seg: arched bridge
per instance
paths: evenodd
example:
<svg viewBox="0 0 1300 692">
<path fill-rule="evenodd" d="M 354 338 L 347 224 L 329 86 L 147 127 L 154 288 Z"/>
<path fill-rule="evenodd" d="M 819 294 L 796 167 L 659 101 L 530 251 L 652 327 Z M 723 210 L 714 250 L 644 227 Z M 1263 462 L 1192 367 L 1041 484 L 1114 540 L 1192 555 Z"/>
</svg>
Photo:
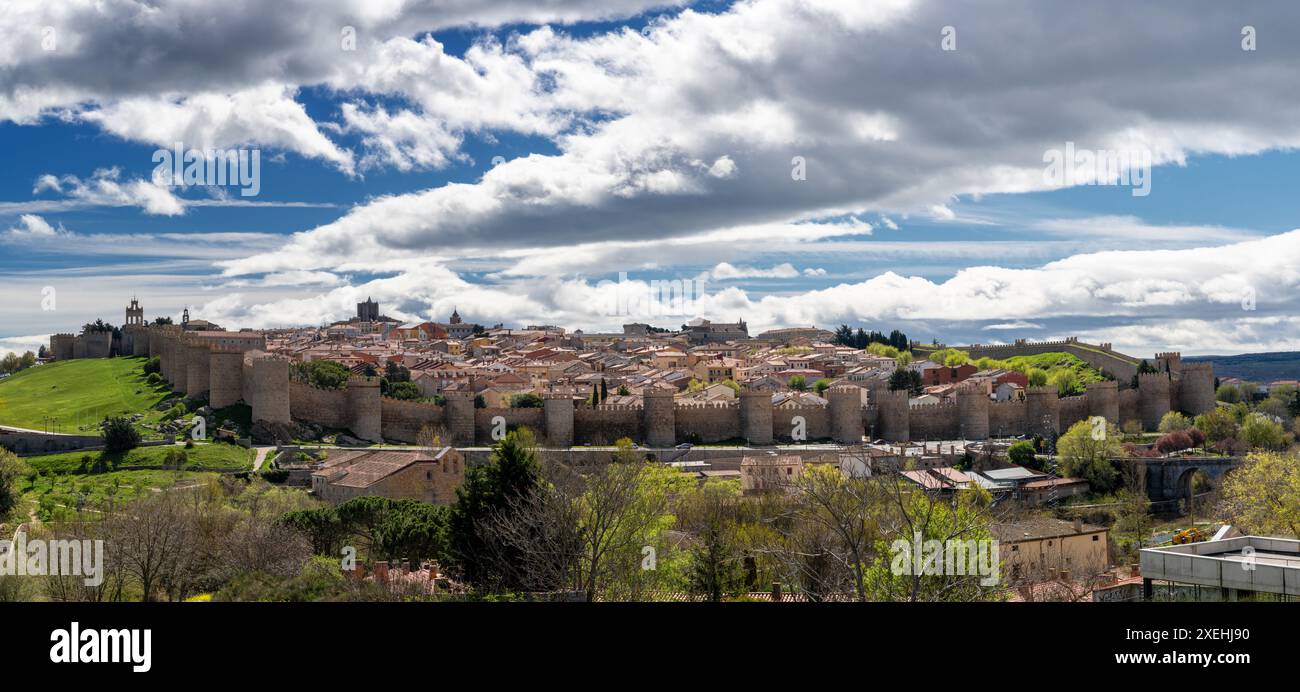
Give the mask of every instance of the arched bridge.
<svg viewBox="0 0 1300 692">
<path fill-rule="evenodd" d="M 1141 463 L 1145 466 L 1146 487 L 1148 498 L 1154 502 L 1177 500 L 1192 497 L 1192 479 L 1195 472 L 1199 471 L 1205 474 L 1215 488 L 1220 487 L 1227 473 L 1241 466 L 1244 461 L 1241 457 L 1207 456 L 1201 457 L 1145 458 L 1126 458 L 1124 463 Z"/>
</svg>

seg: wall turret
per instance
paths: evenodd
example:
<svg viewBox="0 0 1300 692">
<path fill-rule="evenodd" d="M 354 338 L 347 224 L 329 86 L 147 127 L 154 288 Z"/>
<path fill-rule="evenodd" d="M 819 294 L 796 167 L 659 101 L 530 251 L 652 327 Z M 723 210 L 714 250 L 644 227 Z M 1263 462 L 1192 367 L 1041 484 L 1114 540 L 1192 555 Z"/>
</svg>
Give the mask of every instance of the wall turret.
<svg viewBox="0 0 1300 692">
<path fill-rule="evenodd" d="M 1026 428 L 1029 434 L 1050 437 L 1060 432 L 1059 397 L 1058 389 L 1054 386 L 1039 386 L 1026 389 Z"/>
<path fill-rule="evenodd" d="M 545 428 L 548 444 L 553 447 L 567 447 L 572 445 L 574 440 L 574 425 L 575 409 L 572 390 L 566 387 L 548 389 L 544 396 L 544 410 Z"/>
<path fill-rule="evenodd" d="M 475 392 L 463 390 L 451 390 L 444 392 L 445 402 L 445 421 L 451 444 L 462 446 L 474 445 L 475 439 Z"/>
<path fill-rule="evenodd" d="M 741 434 L 750 445 L 767 445 L 773 443 L 773 417 L 772 394 L 768 390 L 745 388 L 740 393 Z"/>
<path fill-rule="evenodd" d="M 862 409 L 861 388 L 851 385 L 834 386 L 827 390 L 832 438 L 835 442 L 842 444 L 861 444 L 864 430 Z"/>
<path fill-rule="evenodd" d="M 964 387 L 958 390 L 957 397 L 960 435 L 964 440 L 983 440 L 989 438 L 989 396 L 983 389 L 974 387 Z"/>
<path fill-rule="evenodd" d="M 647 445 L 654 447 L 672 447 L 675 443 L 675 408 L 672 389 L 664 389 L 646 388 L 643 393 L 643 406 L 642 417 L 643 435 Z"/>
<path fill-rule="evenodd" d="M 354 376 L 349 378 L 347 388 L 350 425 L 351 432 L 360 439 L 373 442 L 382 442 L 382 402 L 379 377 Z"/>
<path fill-rule="evenodd" d="M 1194 362 L 1183 365 L 1180 385 L 1180 408 L 1193 416 L 1199 415 L 1214 409 L 1216 405 L 1216 394 L 1214 384 L 1213 364 L 1206 362 Z"/>
<path fill-rule="evenodd" d="M 1143 427 L 1149 431 L 1157 430 L 1161 419 L 1171 408 L 1170 393 L 1171 383 L 1169 376 L 1163 372 L 1139 374 L 1139 411 Z"/>
<path fill-rule="evenodd" d="M 289 388 L 290 364 L 288 360 L 278 357 L 263 354 L 251 357 L 248 377 L 244 380 L 245 399 L 251 409 L 251 417 L 253 421 L 264 421 L 276 423 L 291 423 Z"/>
<path fill-rule="evenodd" d="M 876 435 L 888 441 L 897 442 L 903 442 L 910 441 L 910 417 L 909 398 L 907 390 L 890 390 L 883 387 L 871 389 L 870 395 L 877 409 L 877 424 Z"/>
<path fill-rule="evenodd" d="M 196 339 L 190 339 L 184 346 L 186 368 L 185 387 L 186 396 L 191 398 L 201 396 L 209 391 L 210 361 L 210 352 L 207 345 Z"/>
<path fill-rule="evenodd" d="M 217 409 L 232 405 L 243 399 L 243 354 L 238 348 L 215 346 L 210 349 L 209 362 L 209 404 L 212 408 Z"/>
<path fill-rule="evenodd" d="M 1086 389 L 1089 416 L 1100 416 L 1112 424 L 1118 425 L 1120 421 L 1118 387 L 1117 381 L 1101 381 L 1087 384 Z"/>
</svg>

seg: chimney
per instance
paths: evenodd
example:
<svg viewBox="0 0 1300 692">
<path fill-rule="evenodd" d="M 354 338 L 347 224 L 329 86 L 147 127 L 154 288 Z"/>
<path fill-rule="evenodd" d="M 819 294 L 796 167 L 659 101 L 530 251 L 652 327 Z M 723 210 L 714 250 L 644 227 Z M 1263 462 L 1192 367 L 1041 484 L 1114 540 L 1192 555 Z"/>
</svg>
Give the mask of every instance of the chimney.
<svg viewBox="0 0 1300 692">
<path fill-rule="evenodd" d="M 783 599 L 782 588 L 780 582 L 772 582 L 771 597 L 774 602 L 781 602 Z"/>
<path fill-rule="evenodd" d="M 401 575 L 408 575 L 411 571 L 411 564 L 409 560 L 404 559 L 401 563 Z"/>
<path fill-rule="evenodd" d="M 1083 525 L 1081 517 L 1075 517 L 1073 524 L 1075 533 L 1083 533 Z"/>
<path fill-rule="evenodd" d="M 1139 563 L 1134 563 L 1129 565 L 1129 571 L 1131 577 L 1137 577 L 1141 576 L 1140 567 Z"/>
<path fill-rule="evenodd" d="M 1070 578 L 1070 574 L 1068 570 L 1061 569 L 1058 573 L 1058 577 L 1060 581 L 1068 582 Z"/>
<path fill-rule="evenodd" d="M 365 576 L 365 566 L 361 562 L 357 562 L 349 574 L 357 581 L 362 581 Z"/>
<path fill-rule="evenodd" d="M 388 584 L 388 561 L 376 561 L 374 571 L 375 581 L 380 584 Z"/>
<path fill-rule="evenodd" d="M 428 563 L 428 567 L 430 575 L 430 579 L 435 579 L 441 576 L 440 567 L 439 563 L 436 561 L 431 561 Z"/>
</svg>

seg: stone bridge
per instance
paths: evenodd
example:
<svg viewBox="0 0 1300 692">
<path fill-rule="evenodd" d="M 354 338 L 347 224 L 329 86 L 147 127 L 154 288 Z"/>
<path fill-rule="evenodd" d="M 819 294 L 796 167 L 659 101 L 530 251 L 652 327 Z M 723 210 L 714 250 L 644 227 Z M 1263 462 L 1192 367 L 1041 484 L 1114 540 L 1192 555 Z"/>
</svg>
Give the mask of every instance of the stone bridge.
<svg viewBox="0 0 1300 692">
<path fill-rule="evenodd" d="M 1146 486 L 1148 498 L 1155 502 L 1185 499 L 1192 497 L 1192 479 L 1195 472 L 1199 471 L 1205 474 L 1214 488 L 1220 488 L 1227 473 L 1241 466 L 1245 460 L 1239 457 L 1207 456 L 1201 457 L 1149 458 L 1129 458 L 1122 461 L 1126 463 L 1144 463 L 1146 470 Z"/>
</svg>

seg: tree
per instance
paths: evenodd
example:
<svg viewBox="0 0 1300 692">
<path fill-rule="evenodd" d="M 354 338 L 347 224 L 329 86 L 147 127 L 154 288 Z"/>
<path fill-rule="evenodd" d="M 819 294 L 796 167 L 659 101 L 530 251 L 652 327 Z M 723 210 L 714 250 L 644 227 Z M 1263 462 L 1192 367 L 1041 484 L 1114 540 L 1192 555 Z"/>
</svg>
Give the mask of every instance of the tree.
<svg viewBox="0 0 1300 692">
<path fill-rule="evenodd" d="M 922 389 L 922 383 L 920 373 L 909 368 L 904 368 L 900 367 L 895 369 L 888 381 L 888 385 L 889 389 L 894 391 L 907 390 L 911 395 L 916 395 L 920 393 Z"/>
<path fill-rule="evenodd" d="M 1126 468 L 1124 487 L 1118 493 L 1117 506 L 1114 512 L 1114 530 L 1117 534 L 1128 538 L 1131 544 L 1140 550 L 1153 524 L 1150 514 L 1150 502 L 1146 494 L 1145 465 L 1141 463 L 1131 463 Z"/>
<path fill-rule="evenodd" d="M 1008 449 L 1008 460 L 1013 464 L 1036 469 L 1041 468 L 1041 464 L 1038 462 L 1035 450 L 1032 442 L 1025 440 L 1021 440 L 1011 445 Z"/>
<path fill-rule="evenodd" d="M 1191 422 L 1183 413 L 1176 411 L 1168 411 L 1161 419 L 1158 425 L 1158 431 L 1162 433 L 1166 433 L 1185 430 L 1191 426 Z"/>
<path fill-rule="evenodd" d="M 1031 367 L 1027 370 L 1026 375 L 1030 387 L 1038 387 L 1048 385 L 1048 373 L 1044 370 L 1035 367 Z"/>
<path fill-rule="evenodd" d="M 315 360 L 296 364 L 297 371 L 303 380 L 317 388 L 338 390 L 346 388 L 350 373 L 349 369 L 341 363 L 327 360 Z"/>
<path fill-rule="evenodd" d="M 515 408 L 541 408 L 545 405 L 542 397 L 535 393 L 522 393 L 511 396 L 510 407 Z"/>
<path fill-rule="evenodd" d="M 1218 407 L 1197 416 L 1194 422 L 1195 428 L 1201 431 L 1209 442 L 1214 443 L 1223 440 L 1237 437 L 1239 430 L 1239 424 L 1232 414 L 1223 407 Z"/>
<path fill-rule="evenodd" d="M 496 446 L 489 464 L 469 467 L 461 486 L 457 490 L 457 499 L 449 518 L 450 552 L 468 582 L 487 587 L 515 588 L 519 585 L 517 579 L 509 579 L 509 574 L 493 568 L 494 562 L 486 558 L 493 553 L 513 553 L 512 547 L 489 543 L 493 536 L 486 527 L 495 514 L 508 509 L 512 504 L 532 493 L 538 485 L 539 473 L 535 440 L 527 428 L 509 432 Z"/>
<path fill-rule="evenodd" d="M 1272 452 L 1255 452 L 1248 456 L 1244 465 L 1227 476 L 1223 485 L 1220 509 L 1225 518 L 1245 533 L 1259 535 L 1288 535 L 1300 539 L 1300 455 Z"/>
<path fill-rule="evenodd" d="M 677 506 L 677 513 L 681 526 L 691 537 L 688 551 L 690 556 L 689 585 L 692 592 L 705 594 L 710 602 L 719 602 L 727 595 L 738 593 L 744 586 L 743 555 L 740 546 L 740 489 L 735 482 L 711 481 L 685 496 Z"/>
<path fill-rule="evenodd" d="M 1086 419 L 1076 423 L 1057 439 L 1056 448 L 1061 460 L 1062 475 L 1082 478 L 1088 481 L 1095 492 L 1104 493 L 1113 491 L 1120 479 L 1112 460 L 1122 455 L 1121 437 L 1118 429 L 1108 421 L 1104 427 L 1094 428 L 1093 421 Z"/>
<path fill-rule="evenodd" d="M 6 449 L 0 447 L 0 518 L 4 518 L 17 504 L 20 497 L 19 486 L 20 480 L 31 474 L 31 468 L 23 461 L 14 454 Z"/>
<path fill-rule="evenodd" d="M 1078 375 L 1073 370 L 1067 369 L 1058 369 L 1052 372 L 1048 380 L 1049 384 L 1056 387 L 1059 396 L 1063 397 L 1070 396 L 1082 393 L 1083 388 L 1079 381 Z"/>
<path fill-rule="evenodd" d="M 109 452 L 120 452 L 129 450 L 139 446 L 141 439 L 141 435 L 126 417 L 109 417 L 103 421 L 103 434 L 105 441 L 105 450 Z"/>
<path fill-rule="evenodd" d="M 1281 424 L 1261 414 L 1254 413 L 1247 416 L 1241 427 L 1241 438 L 1253 448 L 1262 449 L 1281 449 L 1285 436 L 1285 432 Z"/>
<path fill-rule="evenodd" d="M 802 392 L 807 390 L 806 378 L 802 375 L 794 375 L 789 380 L 788 386 L 793 390 Z"/>
<path fill-rule="evenodd" d="M 148 602 L 156 599 L 165 581 L 175 579 L 194 557 L 194 527 L 191 514 L 186 512 L 185 501 L 180 492 L 174 490 L 146 494 L 106 519 L 107 543 L 112 546 L 116 559 L 122 560 L 123 567 L 140 587 L 142 600 Z"/>
<path fill-rule="evenodd" d="M 814 392 L 819 395 L 822 395 L 831 385 L 831 380 L 828 378 L 819 378 L 813 385 Z"/>
<path fill-rule="evenodd" d="M 422 399 L 423 395 L 418 385 L 411 381 L 389 383 L 386 395 L 393 399 L 415 401 Z"/>
<path fill-rule="evenodd" d="M 1194 443 L 1190 435 L 1185 430 L 1177 430 L 1172 432 L 1167 433 L 1158 439 L 1155 446 L 1158 451 L 1163 454 L 1168 454 L 1192 448 Z"/>
</svg>

